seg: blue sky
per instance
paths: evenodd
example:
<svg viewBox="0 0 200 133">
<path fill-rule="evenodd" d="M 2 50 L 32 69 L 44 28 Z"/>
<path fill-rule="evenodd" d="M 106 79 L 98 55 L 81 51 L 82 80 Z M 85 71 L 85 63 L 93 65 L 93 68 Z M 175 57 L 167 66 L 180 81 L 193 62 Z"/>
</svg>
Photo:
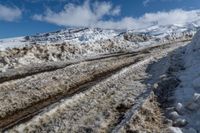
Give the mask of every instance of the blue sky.
<svg viewBox="0 0 200 133">
<path fill-rule="evenodd" d="M 97 1 L 93 0 L 0 0 L 0 38 L 14 37 L 17 36 L 30 35 L 38 33 L 58 30 L 64 27 L 85 27 L 92 26 L 90 27 L 113 28 L 127 29 L 142 28 L 149 25 L 154 21 L 157 21 L 161 24 L 170 24 L 176 22 L 181 24 L 189 22 L 189 20 L 195 20 L 200 11 L 200 0 L 101 0 Z"/>
</svg>

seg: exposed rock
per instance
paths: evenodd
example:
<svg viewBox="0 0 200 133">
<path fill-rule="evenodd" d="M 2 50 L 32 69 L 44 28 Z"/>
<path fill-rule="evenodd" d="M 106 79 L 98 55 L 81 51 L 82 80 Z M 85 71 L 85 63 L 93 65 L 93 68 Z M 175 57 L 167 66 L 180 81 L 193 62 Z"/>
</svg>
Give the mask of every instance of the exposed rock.
<svg viewBox="0 0 200 133">
<path fill-rule="evenodd" d="M 175 120 L 173 124 L 173 126 L 178 127 L 183 127 L 187 125 L 188 123 L 185 119 L 179 118 Z"/>
<path fill-rule="evenodd" d="M 186 106 L 186 108 L 192 111 L 195 111 L 200 108 L 200 94 L 196 93 L 195 93 L 192 99 L 193 100 L 190 100 Z"/>
<path fill-rule="evenodd" d="M 124 35 L 124 39 L 128 41 L 135 42 L 144 42 L 150 40 L 151 37 L 146 34 L 142 34 L 130 33 L 125 33 Z"/>
<path fill-rule="evenodd" d="M 169 119 L 165 119 L 164 121 L 164 125 L 165 124 L 169 126 L 172 126 L 173 125 L 173 121 Z"/>
<path fill-rule="evenodd" d="M 181 103 L 177 103 L 176 108 L 175 106 L 175 110 L 180 114 L 183 114 L 184 110 L 184 108 L 182 104 Z"/>
</svg>

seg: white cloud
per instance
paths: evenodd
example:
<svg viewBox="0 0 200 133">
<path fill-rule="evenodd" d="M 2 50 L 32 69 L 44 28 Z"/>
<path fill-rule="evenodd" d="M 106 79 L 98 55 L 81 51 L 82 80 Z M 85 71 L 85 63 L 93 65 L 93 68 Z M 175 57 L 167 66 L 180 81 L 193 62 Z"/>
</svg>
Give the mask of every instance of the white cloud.
<svg viewBox="0 0 200 133">
<path fill-rule="evenodd" d="M 195 10 L 187 11 L 180 9 L 175 9 L 177 10 L 172 10 L 168 12 L 163 12 L 151 13 L 147 13 L 141 17 L 137 19 L 138 23 L 140 23 L 142 27 L 147 26 L 148 26 L 155 22 L 159 24 L 157 25 L 168 25 L 175 24 L 184 25 L 190 23 L 194 21 L 200 21 L 200 15 L 199 17 L 200 10 Z"/>
<path fill-rule="evenodd" d="M 184 25 L 193 21 L 195 21 L 200 20 L 200 16 L 197 14 L 200 14 L 200 10 L 195 10 L 187 11 L 180 9 L 173 10 L 166 12 L 147 13 L 142 16 L 138 18 L 128 17 L 121 18 L 121 20 L 116 21 L 112 19 L 113 16 L 119 15 L 121 10 L 120 7 L 113 7 L 112 3 L 102 2 L 97 2 L 92 4 L 87 0 L 82 5 L 78 5 L 70 4 L 65 5 L 63 10 L 59 12 L 55 12 L 50 9 L 46 9 L 48 10 L 43 14 L 37 14 L 33 16 L 33 19 L 41 21 L 45 21 L 51 23 L 64 26 L 81 27 L 97 27 L 104 28 L 125 29 L 135 29 L 148 27 L 154 23 L 156 23 L 160 25 L 164 25 L 177 24 Z M 110 18 L 105 20 L 104 16 L 110 16 L 107 18 Z"/>
<path fill-rule="evenodd" d="M 37 15 L 37 14 L 33 16 L 33 19 L 42 21 L 46 21 L 50 23 L 53 23 L 58 25 L 71 26 L 89 26 L 93 25 L 99 21 L 105 16 L 114 16 L 119 14 L 120 13 L 120 9 L 121 8 L 117 7 L 114 8 L 111 3 L 103 2 L 96 2 L 92 4 L 90 4 L 90 0 L 89 2 L 88 0 L 84 2 L 83 5 L 66 4 L 63 10 L 57 13 L 52 11 L 51 9 L 47 9 L 44 15 Z"/>
<path fill-rule="evenodd" d="M 9 21 L 14 21 L 20 18 L 22 14 L 22 11 L 19 9 L 15 7 L 14 8 L 5 6 L 0 4 L 0 20 Z"/>
</svg>

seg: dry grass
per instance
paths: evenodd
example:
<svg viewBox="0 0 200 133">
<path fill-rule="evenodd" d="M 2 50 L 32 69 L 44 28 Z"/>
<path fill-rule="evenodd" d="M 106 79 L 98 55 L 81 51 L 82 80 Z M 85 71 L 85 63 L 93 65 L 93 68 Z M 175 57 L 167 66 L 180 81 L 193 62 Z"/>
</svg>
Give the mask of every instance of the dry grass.
<svg viewBox="0 0 200 133">
<path fill-rule="evenodd" d="M 10 132 L 16 131 L 17 132 L 50 132 L 48 131 L 57 132 L 110 132 L 115 125 L 119 120 L 124 112 L 134 104 L 135 98 L 145 90 L 146 86 L 142 84 L 140 79 L 146 78 L 147 75 L 144 73 L 146 66 L 150 60 L 140 63 L 129 67 L 123 70 L 117 74 L 112 76 L 112 77 L 107 79 L 92 87 L 87 91 L 85 93 L 81 93 L 71 98 L 64 101 L 59 105 L 53 108 L 49 109 L 49 111 L 43 113 L 37 116 L 31 120 L 27 122 L 13 128 Z"/>
<path fill-rule="evenodd" d="M 155 58 L 158 59 L 166 55 L 171 51 L 180 46 L 176 45 L 173 47 L 163 47 L 152 52 L 154 53 L 149 52 L 139 55 L 144 56 L 144 60 L 139 62 L 100 82 L 87 88 L 87 91 L 82 92 L 67 99 L 63 99 L 60 103 L 45 109 L 43 112 L 26 122 L 21 123 L 7 131 L 10 132 L 76 132 L 110 132 L 122 118 L 124 113 L 134 104 L 137 96 L 147 89 L 147 87 L 143 81 L 149 76 L 146 70 L 150 62 L 152 62 Z M 4 117 L 11 112 L 11 113 L 15 112 L 19 109 L 26 108 L 49 97 L 53 97 L 60 94 L 69 92 L 71 87 L 77 87 L 81 82 L 88 81 L 102 73 L 106 73 L 119 67 L 132 62 L 136 58 L 132 57 L 127 57 L 123 58 L 118 58 L 114 60 L 107 60 L 100 62 L 99 61 L 85 62 L 54 71 L 35 75 L 18 80 L 3 83 L 0 87 L 2 91 L 0 94 L 7 100 L 0 99 L 2 104 L 0 114 Z M 153 131 L 158 132 L 162 125 L 161 122 L 162 120 L 160 111 L 155 102 L 148 101 L 139 112 L 136 119 L 133 119 L 132 123 L 130 123 L 129 127 L 134 130 L 144 130 L 149 132 Z"/>
<path fill-rule="evenodd" d="M 85 62 L 54 71 L 37 74 L 33 76 L 29 76 L 25 78 L 12 81 L 6 82 L 0 85 L 1 92 L 0 93 L 0 117 L 3 118 L 16 112 L 34 105 L 39 102 L 44 101 L 50 98 L 52 98 L 58 95 L 66 95 L 75 92 L 79 85 L 91 81 L 101 75 L 114 70 L 130 63 L 134 61 L 134 57 L 123 59 L 125 58 L 117 58 L 110 60 L 106 59 L 100 62 L 99 61 Z"/>
<path fill-rule="evenodd" d="M 15 68 L 31 64 L 48 62 L 61 61 L 66 61 L 74 59 L 81 59 L 87 57 L 93 57 L 94 55 L 107 54 L 126 51 L 127 52 L 135 49 L 135 45 L 127 45 L 126 42 L 119 42 L 116 40 L 107 40 L 103 41 L 100 41 L 92 43 L 88 43 L 83 45 L 79 44 L 64 43 L 60 44 L 48 45 L 37 45 L 37 44 L 24 47 L 20 48 L 17 48 L 9 49 L 5 51 L 0 51 L 0 70 L 4 68 L 6 69 L 11 68 Z"/>
<path fill-rule="evenodd" d="M 162 112 L 159 107 L 157 102 L 153 95 L 143 104 L 143 106 L 142 107 L 135 116 L 132 117 L 132 118 L 121 130 L 122 133 L 130 132 L 143 133 L 161 133 L 165 126 L 164 127 L 163 120 L 163 116 Z"/>
</svg>

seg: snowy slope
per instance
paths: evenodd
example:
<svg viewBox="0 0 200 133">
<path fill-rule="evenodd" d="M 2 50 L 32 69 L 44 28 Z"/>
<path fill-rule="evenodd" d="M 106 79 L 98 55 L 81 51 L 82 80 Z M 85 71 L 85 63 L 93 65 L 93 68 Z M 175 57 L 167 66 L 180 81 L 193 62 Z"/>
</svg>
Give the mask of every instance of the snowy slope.
<svg viewBox="0 0 200 133">
<path fill-rule="evenodd" d="M 179 39 L 185 39 L 190 38 L 196 33 L 198 25 L 192 23 L 187 25 L 188 26 L 173 25 L 161 26 L 157 25 L 153 25 L 149 27 L 144 29 L 134 30 L 125 31 L 104 29 L 96 28 L 85 28 L 67 29 L 63 29 L 59 31 L 46 33 L 37 34 L 37 35 L 5 39 L 0 39 L 0 50 L 5 50 L 6 48 L 21 47 L 28 45 L 39 44 L 43 45 L 50 44 L 60 44 L 64 42 L 76 44 L 83 44 L 90 43 L 90 44 L 94 43 L 98 41 L 102 41 L 110 39 L 112 40 L 112 39 L 120 41 L 127 41 L 131 42 L 131 45 L 136 45 L 134 44 L 141 46 L 145 45 L 149 45 L 157 43 L 163 43 L 173 41 Z"/>
<path fill-rule="evenodd" d="M 109 30 L 103 29 L 105 30 L 98 28 L 79 28 L 77 29 L 65 29 L 55 32 L 40 34 L 39 34 L 35 36 L 30 36 L 28 40 L 32 42 L 43 43 L 57 43 L 64 40 L 67 42 L 85 43 L 98 41 L 99 40 L 103 40 L 111 38 L 111 39 L 115 36 L 119 34 L 118 31 L 114 30 Z"/>
<path fill-rule="evenodd" d="M 141 34 L 142 33 L 147 35 L 153 38 L 154 41 L 164 41 L 162 42 L 169 40 L 173 40 L 183 37 L 188 37 L 193 36 L 196 32 L 198 27 L 195 27 L 197 26 L 192 24 L 185 26 L 184 26 L 173 24 L 175 25 L 171 25 L 163 26 L 153 25 L 145 29 L 139 29 L 139 30 L 135 32 L 139 34 Z"/>
<path fill-rule="evenodd" d="M 185 126 L 183 126 L 179 128 L 174 128 L 174 133 L 199 133 L 200 131 L 200 30 L 194 37 L 191 43 L 186 46 L 185 51 L 182 58 L 184 63 L 184 69 L 178 73 L 177 72 L 177 77 L 179 78 L 181 82 L 179 86 L 176 88 L 175 93 L 175 104 L 174 106 L 176 111 L 172 113 L 175 120 L 175 121 L 179 121 L 180 125 L 181 123 Z"/>
<path fill-rule="evenodd" d="M 6 48 L 21 47 L 26 46 L 24 45 L 42 44 L 40 45 L 51 44 L 56 44 L 65 42 L 74 43 L 89 43 L 101 40 L 110 39 L 119 34 L 118 31 L 110 30 L 104 30 L 97 28 L 78 28 L 76 29 L 64 29 L 59 31 L 46 33 L 37 34 L 37 35 L 21 37 L 4 39 L 0 39 L 0 50 L 5 50 Z"/>
<path fill-rule="evenodd" d="M 27 43 L 24 39 L 24 37 L 17 37 L 15 38 L 10 38 L 4 39 L 0 39 L 0 51 L 3 50 L 5 50 L 7 48 L 22 47 L 26 45 Z"/>
<path fill-rule="evenodd" d="M 0 71 L 4 71 L 10 69 L 26 65 L 37 63 L 57 61 L 64 61 L 76 59 L 83 59 L 101 55 L 108 54 L 123 52 L 130 52 L 142 48 L 154 45 L 159 45 L 181 41 L 191 40 L 197 29 L 196 25 L 191 25 L 187 27 L 174 25 L 162 26 L 154 25 L 145 29 L 125 31 L 105 29 L 95 28 L 85 28 L 67 29 L 63 29 L 55 32 L 43 33 L 32 36 L 19 37 L 15 38 L 1 39 L 0 42 L 0 55 L 1 53 L 0 62 Z"/>
</svg>

